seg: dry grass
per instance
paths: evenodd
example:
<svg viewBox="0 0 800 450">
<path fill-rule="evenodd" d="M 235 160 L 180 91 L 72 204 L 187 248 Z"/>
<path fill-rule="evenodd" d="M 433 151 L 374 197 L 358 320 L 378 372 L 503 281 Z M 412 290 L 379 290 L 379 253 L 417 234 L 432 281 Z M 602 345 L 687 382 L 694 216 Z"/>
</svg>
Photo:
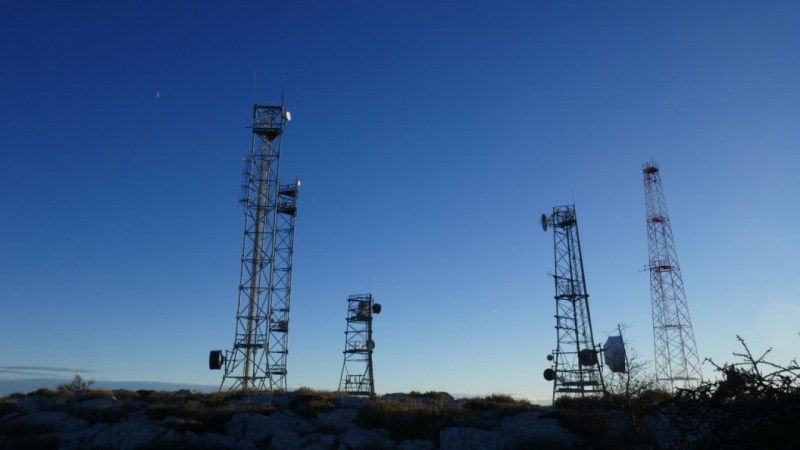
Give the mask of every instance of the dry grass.
<svg viewBox="0 0 800 450">
<path fill-rule="evenodd" d="M 438 442 L 440 430 L 456 423 L 465 417 L 465 411 L 461 408 L 450 405 L 428 405 L 421 402 L 417 399 L 412 398 L 403 402 L 388 400 L 377 399 L 367 403 L 359 411 L 356 421 L 361 426 L 371 428 L 383 428 L 389 431 L 391 437 L 397 441 L 418 439 L 429 440 Z"/>
<path fill-rule="evenodd" d="M 289 404 L 289 407 L 296 413 L 310 419 L 316 417 L 318 414 L 331 411 L 336 408 L 336 404 L 338 399 L 345 395 L 337 392 L 323 391 L 314 390 L 310 388 L 303 387 L 298 389 L 294 392 Z"/>
<path fill-rule="evenodd" d="M 445 428 L 455 426 L 463 426 L 490 429 L 504 417 L 539 409 L 528 402 L 515 400 L 509 396 L 496 394 L 486 397 L 469 399 L 463 402 L 454 402 L 449 394 L 438 392 L 422 394 L 412 392 L 403 400 L 376 399 L 367 403 L 360 409 L 356 421 L 360 426 L 389 429 L 391 437 L 397 441 L 418 439 L 429 440 L 438 444 L 440 431 Z"/>
</svg>

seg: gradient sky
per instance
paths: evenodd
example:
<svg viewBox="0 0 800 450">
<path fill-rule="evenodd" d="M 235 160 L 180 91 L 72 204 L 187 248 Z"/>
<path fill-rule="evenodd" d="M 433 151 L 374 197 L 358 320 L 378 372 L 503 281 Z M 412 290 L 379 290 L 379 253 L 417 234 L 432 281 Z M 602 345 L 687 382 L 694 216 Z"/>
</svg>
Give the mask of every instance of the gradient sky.
<svg viewBox="0 0 800 450">
<path fill-rule="evenodd" d="M 297 225 L 288 386 L 336 389 L 341 369 L 347 295 L 372 291 L 384 308 L 375 321 L 375 379 L 378 392 L 441 390 L 464 394 L 504 393 L 548 400 L 552 387 L 541 376 L 555 342 L 552 235 L 541 231 L 537 218 L 557 205 L 576 203 L 595 335 L 599 342 L 621 322 L 629 325 L 628 340 L 644 360 L 652 360 L 653 347 L 643 187 L 641 164 L 651 159 L 659 162 L 699 353 L 720 362 L 732 360 L 740 333 L 756 352 L 772 347 L 775 363 L 799 356 L 800 300 L 796 289 L 799 209 L 796 183 L 800 161 L 800 5 L 796 2 L 484 1 L 439 2 L 309 1 L 283 2 L 1 1 L 0 18 L 0 378 L 81 372 L 93 379 L 218 384 L 223 374 L 207 370 L 208 351 L 233 345 L 243 221 L 238 199 L 243 157 L 249 151 L 252 104 L 279 102 L 282 86 L 293 118 L 283 141 L 283 179 L 302 179 Z"/>
</svg>

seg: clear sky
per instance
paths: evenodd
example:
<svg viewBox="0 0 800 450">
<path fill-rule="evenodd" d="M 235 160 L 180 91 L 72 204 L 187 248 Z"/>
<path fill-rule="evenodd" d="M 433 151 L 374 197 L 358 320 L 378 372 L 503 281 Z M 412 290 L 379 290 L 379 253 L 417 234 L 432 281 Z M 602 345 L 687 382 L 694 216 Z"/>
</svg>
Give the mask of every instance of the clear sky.
<svg viewBox="0 0 800 450">
<path fill-rule="evenodd" d="M 549 400 L 551 386 L 541 376 L 555 342 L 552 235 L 543 233 L 537 219 L 555 206 L 576 202 L 595 335 L 600 342 L 622 322 L 629 326 L 628 338 L 643 359 L 652 360 L 653 344 L 647 258 L 642 162 L 659 162 L 700 356 L 730 362 L 740 333 L 757 352 L 772 347 L 776 363 L 799 355 L 800 301 L 797 290 L 800 145 L 800 5 L 796 2 L 484 1 L 439 2 L 309 1 L 285 2 L 1 1 L 0 18 L 0 378 L 81 373 L 98 380 L 218 384 L 222 374 L 207 369 L 208 350 L 232 347 L 243 221 L 238 199 L 243 157 L 249 150 L 252 104 L 279 102 L 282 85 L 293 118 L 283 141 L 282 177 L 302 179 L 297 225 L 288 386 L 336 389 L 341 368 L 347 295 L 372 291 L 384 308 L 375 321 L 375 379 L 378 392 L 436 389 L 463 394 L 505 393 Z"/>
</svg>

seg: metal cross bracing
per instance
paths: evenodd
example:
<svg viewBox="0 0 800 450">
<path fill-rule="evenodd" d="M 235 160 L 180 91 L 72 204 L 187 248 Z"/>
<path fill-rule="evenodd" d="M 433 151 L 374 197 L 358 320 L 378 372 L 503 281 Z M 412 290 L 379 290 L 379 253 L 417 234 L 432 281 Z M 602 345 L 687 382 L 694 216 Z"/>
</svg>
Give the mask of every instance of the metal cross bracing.
<svg viewBox="0 0 800 450">
<path fill-rule="evenodd" d="M 353 395 L 373 396 L 375 393 L 373 371 L 372 356 L 375 344 L 372 338 L 372 326 L 373 314 L 379 314 L 382 306 L 374 301 L 372 294 L 361 294 L 348 297 L 348 307 L 346 321 L 344 360 L 338 390 Z"/>
<path fill-rule="evenodd" d="M 291 116 L 283 106 L 254 105 L 251 150 L 244 163 L 244 179 L 240 201 L 244 207 L 245 222 L 236 323 L 236 331 L 233 348 L 223 356 L 221 351 L 211 351 L 210 368 L 217 369 L 224 367 L 225 371 L 220 389 L 286 390 L 289 321 L 293 248 L 299 181 L 283 186 L 279 180 L 281 149 L 283 131 Z"/>
<path fill-rule="evenodd" d="M 671 392 L 677 389 L 697 386 L 702 380 L 702 374 L 686 297 L 661 181 L 659 166 L 654 162 L 648 162 L 643 165 L 645 191 L 649 261 L 647 268 L 650 274 L 650 280 L 655 352 L 655 379 Z"/>
<path fill-rule="evenodd" d="M 582 257 L 577 221 L 574 205 L 554 207 L 551 216 L 542 215 L 542 227 L 546 230 L 549 226 L 553 228 L 554 238 L 554 279 L 555 287 L 557 344 L 553 354 L 547 357 L 553 362 L 552 368 L 545 371 L 545 378 L 553 382 L 553 401 L 558 396 L 583 396 L 604 393 L 604 383 L 597 348 L 594 342 Z"/>
</svg>

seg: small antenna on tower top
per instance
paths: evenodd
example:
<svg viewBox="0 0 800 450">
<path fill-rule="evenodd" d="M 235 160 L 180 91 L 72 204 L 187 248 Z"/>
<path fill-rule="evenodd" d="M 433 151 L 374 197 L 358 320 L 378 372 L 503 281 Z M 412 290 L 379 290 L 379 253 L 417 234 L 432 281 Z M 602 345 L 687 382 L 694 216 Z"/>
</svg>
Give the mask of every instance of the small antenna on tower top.
<svg viewBox="0 0 800 450">
<path fill-rule="evenodd" d="M 256 97 L 257 77 L 257 71 L 258 70 L 254 69 L 253 74 L 253 81 L 252 92 L 253 102 L 255 105 L 256 101 Z"/>
<path fill-rule="evenodd" d="M 282 70 L 281 89 L 281 104 L 285 106 L 285 95 L 286 73 L 285 69 Z"/>
</svg>

